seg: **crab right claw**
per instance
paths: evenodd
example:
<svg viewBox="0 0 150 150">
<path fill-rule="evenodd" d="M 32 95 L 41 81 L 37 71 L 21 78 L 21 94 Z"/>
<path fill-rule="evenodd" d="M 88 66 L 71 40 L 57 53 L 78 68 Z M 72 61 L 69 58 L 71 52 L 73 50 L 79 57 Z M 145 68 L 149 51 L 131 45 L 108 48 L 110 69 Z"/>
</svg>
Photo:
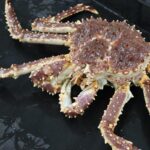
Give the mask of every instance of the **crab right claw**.
<svg viewBox="0 0 150 150">
<path fill-rule="evenodd" d="M 72 84 L 70 80 L 66 80 L 63 85 L 61 89 L 60 95 L 59 95 L 61 110 L 67 117 L 72 118 L 76 118 L 78 114 L 79 115 L 83 115 L 84 112 L 95 99 L 96 94 L 97 92 L 101 87 L 101 85 L 100 87 L 97 81 L 96 81 L 92 83 L 83 89 L 80 93 L 75 99 L 75 102 L 72 102 L 71 97 L 71 92 Z"/>
</svg>

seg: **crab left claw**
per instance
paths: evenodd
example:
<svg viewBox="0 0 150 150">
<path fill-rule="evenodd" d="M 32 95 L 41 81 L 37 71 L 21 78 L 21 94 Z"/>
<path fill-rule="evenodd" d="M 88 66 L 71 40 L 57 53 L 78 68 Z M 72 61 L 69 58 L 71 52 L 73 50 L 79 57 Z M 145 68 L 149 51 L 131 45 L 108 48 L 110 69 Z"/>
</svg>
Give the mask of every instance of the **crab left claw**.
<svg viewBox="0 0 150 150">
<path fill-rule="evenodd" d="M 51 94 L 55 94 L 58 93 L 64 81 L 72 75 L 74 69 L 74 65 L 71 65 L 67 58 L 68 55 L 59 55 L 61 56 L 57 56 L 48 58 L 39 59 L 39 60 L 26 63 L 19 65 L 15 64 L 8 68 L 7 69 L 3 68 L 0 69 L 0 78 L 7 78 L 11 77 L 13 78 L 17 78 L 22 75 L 29 74 L 30 72 L 30 76 L 32 83 L 33 81 L 34 86 L 36 86 L 44 91 L 45 91 Z"/>
</svg>

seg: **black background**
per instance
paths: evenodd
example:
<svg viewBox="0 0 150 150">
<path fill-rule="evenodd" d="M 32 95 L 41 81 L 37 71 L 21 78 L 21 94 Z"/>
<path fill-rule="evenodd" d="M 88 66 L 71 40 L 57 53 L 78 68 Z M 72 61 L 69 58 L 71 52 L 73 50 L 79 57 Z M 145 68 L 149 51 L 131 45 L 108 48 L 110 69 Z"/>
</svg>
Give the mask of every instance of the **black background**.
<svg viewBox="0 0 150 150">
<path fill-rule="evenodd" d="M 109 98 L 113 95 L 114 90 L 110 87 L 105 87 L 103 91 L 99 91 L 95 101 L 82 117 L 75 119 L 69 119 L 64 117 L 64 115 L 59 112 L 58 95 L 52 96 L 38 89 L 33 87 L 27 75 L 14 80 L 10 79 L 0 80 L 0 150 L 35 150 L 33 149 L 43 150 L 47 149 L 54 150 L 108 150 L 112 149 L 107 145 L 106 146 L 97 128 L 104 110 L 109 102 Z M 149 0 L 104 0 L 99 1 L 83 0 L 35 0 L 12 0 L 19 19 L 23 27 L 30 28 L 30 23 L 37 17 L 47 16 L 50 14 L 54 15 L 62 10 L 81 2 L 94 6 L 100 13 L 100 16 L 109 20 L 115 20 L 117 19 L 122 20 L 127 19 L 130 24 L 136 24 L 146 38 L 147 41 L 150 41 L 150 13 Z M 144 150 L 150 150 L 150 119 L 147 111 L 145 105 L 142 91 L 140 88 L 132 86 L 131 90 L 135 97 L 125 106 L 123 114 L 120 118 L 118 125 L 115 131 L 118 135 L 122 136 L 134 142 L 136 146 Z M 4 15 L 4 0 L 0 0 L 0 66 L 7 67 L 14 63 L 21 63 L 49 56 L 62 54 L 64 53 L 68 53 L 68 49 L 61 46 L 55 46 L 28 44 L 23 44 L 11 39 L 7 30 Z M 74 20 L 88 17 L 92 14 L 86 13 L 81 13 L 69 19 Z M 78 89 L 74 87 L 73 92 L 74 95 L 78 93 Z"/>
</svg>

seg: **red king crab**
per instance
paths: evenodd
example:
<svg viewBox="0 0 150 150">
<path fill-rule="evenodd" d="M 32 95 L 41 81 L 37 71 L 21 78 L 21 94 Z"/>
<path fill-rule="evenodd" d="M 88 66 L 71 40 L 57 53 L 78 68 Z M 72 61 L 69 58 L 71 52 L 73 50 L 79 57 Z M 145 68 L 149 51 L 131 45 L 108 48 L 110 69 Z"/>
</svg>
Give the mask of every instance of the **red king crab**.
<svg viewBox="0 0 150 150">
<path fill-rule="evenodd" d="M 51 94 L 60 93 L 59 97 L 60 111 L 70 118 L 82 115 L 95 98 L 97 92 L 106 85 L 113 85 L 115 89 L 115 92 L 113 96 L 110 100 L 110 102 L 105 111 L 99 126 L 100 131 L 106 142 L 111 146 L 113 150 L 138 150 L 138 148 L 131 142 L 123 138 L 118 136 L 114 133 L 114 129 L 116 126 L 125 104 L 133 97 L 130 88 L 131 83 L 141 87 L 143 90 L 146 106 L 150 114 L 150 80 L 147 74 L 150 70 L 149 60 L 150 62 L 150 44 L 144 40 L 139 31 L 135 29 L 135 26 L 131 26 L 125 22 L 115 21 L 109 22 L 100 18 L 96 19 L 92 18 L 80 21 L 72 22 L 62 22 L 63 19 L 79 12 L 86 11 L 93 13 L 98 14 L 96 10 L 89 6 L 79 4 L 54 16 L 50 16 L 46 18 L 37 18 L 32 24 L 32 31 L 22 28 L 16 16 L 11 0 L 6 0 L 5 7 L 5 12 L 7 23 L 11 37 L 22 42 L 35 43 L 50 44 L 63 45 L 68 46 L 70 51 L 69 54 L 46 58 L 20 65 L 12 65 L 9 69 L 0 68 L 0 78 L 4 78 L 11 77 L 16 78 L 22 75 L 30 73 L 30 78 L 34 85 Z M 72 102 L 71 97 L 71 89 L 75 84 L 81 87 L 82 90 L 76 98 Z"/>
</svg>

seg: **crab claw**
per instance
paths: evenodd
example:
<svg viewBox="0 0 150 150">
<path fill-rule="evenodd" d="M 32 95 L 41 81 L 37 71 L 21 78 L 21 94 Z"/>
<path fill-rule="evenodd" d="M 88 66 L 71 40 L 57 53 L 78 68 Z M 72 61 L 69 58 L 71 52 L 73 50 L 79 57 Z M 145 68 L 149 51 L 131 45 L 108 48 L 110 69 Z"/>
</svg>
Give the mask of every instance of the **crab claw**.
<svg viewBox="0 0 150 150">
<path fill-rule="evenodd" d="M 69 62 L 65 61 L 61 61 L 63 60 L 56 62 L 50 65 L 46 65 L 41 68 L 38 70 L 33 71 L 30 76 L 31 79 L 34 84 L 34 86 L 38 86 L 37 87 L 42 89 L 42 91 L 45 91 L 49 93 L 50 94 L 55 94 L 59 92 L 62 85 L 65 80 L 72 75 L 73 71 L 74 65 L 71 65 Z"/>
<path fill-rule="evenodd" d="M 66 80 L 63 85 L 61 89 L 61 91 L 59 97 L 60 95 L 59 101 L 60 99 L 61 112 L 65 113 L 67 117 L 72 118 L 72 117 L 76 117 L 78 115 L 83 115 L 84 112 L 87 107 L 88 109 L 88 106 L 95 100 L 94 96 L 95 97 L 97 92 L 100 88 L 100 85 L 99 87 L 98 82 L 94 82 L 90 85 L 83 89 L 79 95 L 75 98 L 74 97 L 75 102 L 72 102 L 71 97 L 71 90 L 72 84 L 70 80 Z"/>
<path fill-rule="evenodd" d="M 70 62 L 68 59 L 68 55 L 60 55 L 58 56 L 40 59 L 39 60 L 21 64 L 22 65 L 12 64 L 10 68 L 4 69 L 6 68 L 0 68 L 0 78 L 18 78 L 19 76 L 31 73 L 30 76 L 32 83 L 33 81 L 34 87 L 36 86 L 42 89 L 42 90 L 52 94 L 56 94 L 60 89 L 64 81 L 70 77 L 73 73 L 74 67 L 76 67 L 72 64 Z"/>
</svg>

